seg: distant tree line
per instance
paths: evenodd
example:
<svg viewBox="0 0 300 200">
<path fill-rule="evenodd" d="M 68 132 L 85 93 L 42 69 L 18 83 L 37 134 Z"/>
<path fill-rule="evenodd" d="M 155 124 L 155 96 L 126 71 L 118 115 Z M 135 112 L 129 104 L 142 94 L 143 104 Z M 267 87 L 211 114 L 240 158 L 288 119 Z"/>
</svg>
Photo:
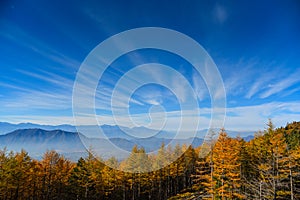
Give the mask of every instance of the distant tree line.
<svg viewBox="0 0 300 200">
<path fill-rule="evenodd" d="M 41 160 L 32 159 L 27 152 L 23 151 L 17 153 L 0 150 L 0 200 L 35 200 L 94 199 L 104 200 L 108 199 L 119 200 L 135 200 L 196 199 L 262 199 L 300 199 L 300 122 L 294 122 L 284 127 L 275 129 L 270 121 L 266 130 L 258 132 L 251 141 L 247 142 L 240 138 L 230 138 L 222 128 L 218 138 L 210 140 L 200 147 L 183 146 L 177 145 L 173 148 L 162 145 L 155 156 L 149 156 L 143 148 L 134 147 L 130 156 L 121 162 L 113 157 L 107 160 L 95 158 L 90 151 L 86 158 L 80 158 L 75 164 L 54 151 L 46 152 Z M 206 150 L 210 150 L 206 156 L 198 156 Z M 170 165 L 165 165 L 173 160 Z M 124 171 L 135 171 L 133 173 Z"/>
</svg>

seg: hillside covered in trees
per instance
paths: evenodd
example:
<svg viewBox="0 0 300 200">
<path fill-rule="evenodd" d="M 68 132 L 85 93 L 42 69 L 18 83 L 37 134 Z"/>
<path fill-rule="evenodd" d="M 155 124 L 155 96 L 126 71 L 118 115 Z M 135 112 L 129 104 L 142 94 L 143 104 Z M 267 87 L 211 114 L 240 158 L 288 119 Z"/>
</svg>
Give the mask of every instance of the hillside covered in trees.
<svg viewBox="0 0 300 200">
<path fill-rule="evenodd" d="M 143 148 L 133 147 L 131 156 L 119 163 L 114 157 L 107 160 L 93 157 L 92 152 L 85 158 L 81 158 L 75 163 L 69 161 L 55 151 L 47 151 L 41 160 L 32 159 L 24 150 L 18 153 L 8 152 L 4 149 L 0 151 L 0 199 L 8 200 L 13 199 L 43 199 L 47 200 L 58 199 L 104 199 L 125 200 L 152 199 L 156 200 L 173 199 L 255 199 L 300 199 L 300 122 L 293 122 L 284 127 L 275 129 L 270 121 L 266 130 L 257 132 L 254 138 L 248 142 L 239 137 L 230 139 L 225 130 L 220 130 L 220 134 L 217 140 L 212 140 L 201 147 L 195 148 L 177 145 L 173 148 L 166 148 L 163 143 L 156 156 L 148 156 Z M 181 156 L 165 168 L 165 163 L 177 157 Z M 201 153 L 206 149 L 211 151 L 206 155 Z M 135 173 L 125 172 L 134 171 Z"/>
</svg>

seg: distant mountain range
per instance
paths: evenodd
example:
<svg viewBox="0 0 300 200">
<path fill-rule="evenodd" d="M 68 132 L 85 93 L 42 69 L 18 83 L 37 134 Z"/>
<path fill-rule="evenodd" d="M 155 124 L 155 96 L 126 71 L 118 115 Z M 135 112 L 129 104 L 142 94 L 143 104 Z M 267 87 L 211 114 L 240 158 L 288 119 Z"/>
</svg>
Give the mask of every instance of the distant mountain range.
<svg viewBox="0 0 300 200">
<path fill-rule="evenodd" d="M 83 126 L 79 126 L 79 131 L 83 131 L 85 136 L 93 138 L 115 138 L 134 139 L 133 135 L 134 136 L 139 136 L 140 138 L 144 138 L 155 135 L 155 137 L 160 138 L 174 138 L 175 134 L 170 132 L 153 130 L 154 129 L 149 129 L 145 127 L 137 127 L 131 128 L 119 126 L 104 125 L 100 126 L 103 133 L 98 134 L 99 127 L 94 125 L 85 125 Z M 72 132 L 78 132 L 76 126 L 66 124 L 54 126 L 55 125 L 44 125 L 29 123 L 25 123 L 13 124 L 5 122 L 0 122 L 0 135 L 1 135 L 20 129 L 41 129 L 50 131 L 51 130 L 62 130 Z"/>
<path fill-rule="evenodd" d="M 4 134 L 20 129 L 32 129 L 37 128 L 35 129 L 53 130 L 62 130 L 72 132 L 76 132 L 76 130 L 75 126 L 65 124 L 63 125 L 54 126 L 52 125 L 44 125 L 29 123 L 24 123 L 14 124 L 6 122 L 0 122 L 0 133 L 1 135 Z"/>
<path fill-rule="evenodd" d="M 150 136 L 154 136 L 157 138 L 164 138 L 171 139 L 175 137 L 176 133 L 171 131 L 159 131 L 151 129 L 144 127 L 137 127 L 131 128 L 119 126 L 105 125 L 101 125 L 102 134 L 98 134 L 95 130 L 99 130 L 99 126 L 88 125 L 83 126 L 79 126 L 79 131 L 83 130 L 85 136 L 93 138 L 121 138 L 130 140 L 135 138 L 132 136 L 137 136 L 141 138 L 146 138 Z M 75 126 L 66 124 L 54 126 L 52 125 L 44 125 L 29 123 L 23 123 L 15 124 L 4 122 L 0 122 L 0 135 L 1 135 L 20 129 L 34 129 L 34 128 L 46 130 L 62 130 L 70 132 L 78 132 Z M 244 131 L 240 132 L 236 131 L 226 130 L 227 134 L 232 137 L 240 136 L 244 138 L 253 136 L 255 131 Z M 207 132 L 207 128 L 202 130 L 198 130 L 195 136 L 199 138 L 204 138 Z M 192 137 L 190 132 L 181 132 L 181 138 L 187 138 Z M 214 132 L 218 132 L 217 128 Z"/>
<path fill-rule="evenodd" d="M 50 131 L 39 129 L 20 129 L 4 135 L 0 135 L 0 146 L 2 149 L 5 147 L 9 150 L 17 151 L 18 152 L 23 149 L 29 152 L 32 157 L 38 157 L 48 150 L 55 150 L 60 153 L 69 152 L 85 152 L 84 146 L 82 143 L 78 133 L 70 132 L 59 130 L 54 130 Z"/>
<path fill-rule="evenodd" d="M 24 148 L 30 155 L 36 158 L 40 158 L 46 150 L 55 150 L 60 153 L 73 160 L 77 160 L 79 157 L 87 155 L 87 148 L 90 148 L 104 159 L 114 156 L 120 159 L 126 158 L 134 145 L 137 145 L 144 148 L 147 152 L 157 151 L 163 142 L 166 145 L 170 144 L 173 148 L 176 144 L 184 145 L 182 144 L 191 144 L 195 147 L 200 145 L 203 143 L 203 139 L 207 132 L 207 130 L 199 130 L 194 137 L 187 137 L 192 134 L 188 132 L 183 132 L 184 137 L 174 139 L 176 135 L 174 132 L 160 131 L 155 130 L 144 127 L 136 127 L 132 128 L 106 125 L 101 126 L 102 133 L 99 135 L 99 126 L 80 126 L 79 131 L 83 130 L 83 134 L 78 132 L 75 126 L 65 124 L 56 126 L 27 123 L 13 124 L 4 122 L 0 122 L 0 148 L 7 147 L 8 150 L 19 151 Z M 252 140 L 254 132 L 245 132 L 241 133 L 233 131 L 226 131 L 230 137 L 242 136 L 247 141 Z M 121 152 L 116 149 L 121 149 L 126 150 Z M 112 148 L 113 146 L 117 148 Z"/>
<path fill-rule="evenodd" d="M 120 159 L 126 158 L 134 145 L 138 145 L 140 147 L 144 147 L 147 152 L 157 151 L 163 142 L 166 146 L 170 143 L 171 146 L 175 146 L 175 144 L 191 144 L 196 147 L 202 144 L 203 140 L 199 138 L 177 139 L 173 140 L 173 139 L 160 138 L 154 137 L 133 139 L 115 138 L 106 139 L 102 138 L 89 138 L 77 132 L 69 132 L 61 130 L 52 130 L 50 131 L 36 128 L 34 129 L 19 129 L 9 133 L 0 136 L 0 147 L 2 150 L 5 146 L 7 150 L 20 151 L 22 149 L 28 151 L 30 155 L 36 158 L 40 158 L 46 150 L 55 150 L 60 153 L 73 160 L 77 160 L 82 156 L 86 156 L 87 153 L 86 148 L 91 148 L 93 152 L 97 153 L 97 155 L 101 155 L 101 157 L 106 159 L 112 156 L 114 156 Z M 113 145 L 124 150 L 121 154 L 111 148 Z"/>
</svg>

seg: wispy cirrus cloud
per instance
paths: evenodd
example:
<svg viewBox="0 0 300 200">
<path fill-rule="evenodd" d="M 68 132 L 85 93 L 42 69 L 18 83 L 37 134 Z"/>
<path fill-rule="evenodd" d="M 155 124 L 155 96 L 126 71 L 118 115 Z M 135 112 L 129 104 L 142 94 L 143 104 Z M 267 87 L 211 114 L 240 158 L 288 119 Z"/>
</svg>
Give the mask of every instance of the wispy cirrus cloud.
<svg viewBox="0 0 300 200">
<path fill-rule="evenodd" d="M 48 110 L 71 109 L 72 105 L 72 90 L 73 82 L 69 79 L 49 72 L 44 74 L 26 71 L 18 70 L 18 73 L 27 76 L 27 79 L 39 79 L 39 84 L 36 84 L 36 82 L 31 82 L 27 83 L 20 80 L 8 82 L 0 82 L 0 86 L 2 90 L 6 90 L 10 93 L 6 93 L 5 97 L 0 99 L 0 102 L 2 106 L 2 113 L 7 112 L 17 112 L 22 110 L 25 111 L 41 109 L 42 110 Z M 40 81 L 44 81 L 41 84 Z"/>
<path fill-rule="evenodd" d="M 247 99 L 250 99 L 254 97 L 258 97 L 262 99 L 266 99 L 272 95 L 281 92 L 281 96 L 287 94 L 291 94 L 297 91 L 294 87 L 290 93 L 288 89 L 296 84 L 300 82 L 300 78 L 298 76 L 300 70 L 296 69 L 293 73 L 291 70 L 283 70 L 286 65 L 282 64 L 271 61 L 272 62 L 265 62 L 259 59 L 254 58 L 247 61 L 242 59 L 237 63 L 230 67 L 231 71 L 226 77 L 224 82 L 227 96 L 236 97 L 243 97 Z"/>
<path fill-rule="evenodd" d="M 250 88 L 245 96 L 245 98 L 249 99 L 255 95 L 256 94 L 261 92 L 266 89 L 266 88 L 270 83 L 272 81 L 277 78 L 276 74 L 280 73 L 281 69 L 280 71 L 278 67 L 269 67 L 269 69 L 263 70 L 255 76 L 254 75 L 254 79 L 257 78 L 254 82 L 250 87 Z"/>
<path fill-rule="evenodd" d="M 300 91 L 300 87 L 296 87 L 296 88 L 288 90 L 289 91 L 286 91 L 282 94 L 280 95 L 283 97 L 285 97 L 293 94 L 299 91 Z"/>
<path fill-rule="evenodd" d="M 63 110 L 72 108 L 72 96 L 73 80 L 69 78 L 50 72 L 41 70 L 30 71 L 26 71 L 21 69 L 16 69 L 14 73 L 25 78 L 25 79 L 29 81 L 26 82 L 22 79 L 20 80 L 16 79 L 10 80 L 3 80 L 0 84 L 1 89 L 5 91 L 9 91 L 9 93 L 6 93 L 5 97 L 0 99 L 1 104 L 3 109 L 2 112 L 14 112 L 30 110 L 56 110 L 63 109 Z"/>
<path fill-rule="evenodd" d="M 269 118 L 271 118 L 276 127 L 285 126 L 287 122 L 291 122 L 300 118 L 300 102 L 273 102 L 258 105 L 248 106 L 242 106 L 227 108 L 228 115 L 225 121 L 225 129 L 237 131 L 257 131 L 265 128 Z M 200 123 L 199 129 L 205 129 L 209 127 L 210 121 L 210 114 L 212 110 L 211 108 L 202 108 L 197 110 L 186 110 L 184 116 L 181 111 L 159 112 L 147 113 L 133 114 L 129 117 L 124 115 L 118 115 L 118 125 L 123 126 L 133 125 L 132 120 L 141 125 L 148 126 L 149 122 L 149 115 L 151 120 L 151 128 L 156 129 L 161 129 L 169 131 L 173 131 L 178 130 L 181 120 L 184 120 L 184 124 L 181 128 L 182 131 L 194 131 L 190 129 L 195 121 L 197 115 Z M 72 116 L 49 116 L 29 115 L 25 117 L 18 115 L 12 116 L 7 115 L 6 120 L 0 118 L 0 120 L 8 121 L 16 123 L 23 122 L 28 122 L 44 124 L 53 124 L 55 125 L 67 123 L 73 124 L 74 121 Z M 77 125 L 91 125 L 91 118 L 97 118 L 100 125 L 106 124 L 115 125 L 116 123 L 113 115 L 86 115 L 80 117 L 79 124 Z M 222 124 L 222 118 L 217 119 L 217 124 Z M 162 128 L 161 120 L 166 120 L 166 122 Z M 213 127 L 217 129 L 222 127 Z M 193 135 L 185 135 L 188 137 Z M 198 115 L 198 110 L 201 115 Z M 218 112 L 217 108 L 216 112 Z"/>
<path fill-rule="evenodd" d="M 231 64 L 230 71 L 229 75 L 228 75 L 224 81 L 224 83 L 226 91 L 227 96 L 231 96 L 230 95 L 234 96 L 244 94 L 247 88 L 251 82 L 254 75 L 257 71 L 254 66 L 258 64 L 256 60 L 245 61 L 241 59 L 238 63 L 234 64 Z"/>
<path fill-rule="evenodd" d="M 19 72 L 29 77 L 35 78 L 45 82 L 47 82 L 59 88 L 63 88 L 70 91 L 71 90 L 72 90 L 74 80 L 64 77 L 60 75 L 49 72 L 43 70 L 39 70 L 39 72 L 37 73 L 32 72 L 23 70 L 16 70 Z"/>
<path fill-rule="evenodd" d="M 266 103 L 258 105 L 250 106 L 241 106 L 237 107 L 227 108 L 227 112 L 235 114 L 226 118 L 225 127 L 231 127 L 237 130 L 258 130 L 264 128 L 269 118 L 273 121 L 276 126 L 285 126 L 287 122 L 291 122 L 299 119 L 300 115 L 300 102 L 274 102 L 270 103 Z"/>
<path fill-rule="evenodd" d="M 19 27 L 8 22 L 3 21 L 5 22 L 2 23 L 11 31 L 9 32 L 1 32 L 0 30 L 0 36 L 15 43 L 16 44 L 36 53 L 42 56 L 50 61 L 58 64 L 65 67 L 69 67 L 71 69 L 75 70 L 79 67 L 81 62 L 75 59 L 69 57 L 58 51 L 54 48 L 52 47 L 48 44 L 37 38 L 32 36 L 24 30 Z"/>
<path fill-rule="evenodd" d="M 71 93 L 64 90 L 48 90 L 42 89 L 44 90 L 31 89 L 26 87 L 22 87 L 11 84 L 7 84 L 0 83 L 0 85 L 9 88 L 14 89 L 14 92 L 10 95 L 0 99 L 0 102 L 2 106 L 2 113 L 7 111 L 12 112 L 17 112 L 21 110 L 31 110 L 39 109 L 46 110 L 69 109 L 72 107 L 71 98 Z"/>
<path fill-rule="evenodd" d="M 200 101 L 206 98 L 207 96 L 208 98 L 208 91 L 206 86 L 203 80 L 198 73 L 194 72 L 192 75 L 192 77 L 193 87 L 196 94 Z"/>
<path fill-rule="evenodd" d="M 266 98 L 272 95 L 276 94 L 285 90 L 289 88 L 295 84 L 300 82 L 300 78 L 299 73 L 300 75 L 300 71 L 299 69 L 284 79 L 283 80 L 279 80 L 278 82 L 274 84 L 270 84 L 268 89 L 259 96 L 262 98 Z"/>
</svg>

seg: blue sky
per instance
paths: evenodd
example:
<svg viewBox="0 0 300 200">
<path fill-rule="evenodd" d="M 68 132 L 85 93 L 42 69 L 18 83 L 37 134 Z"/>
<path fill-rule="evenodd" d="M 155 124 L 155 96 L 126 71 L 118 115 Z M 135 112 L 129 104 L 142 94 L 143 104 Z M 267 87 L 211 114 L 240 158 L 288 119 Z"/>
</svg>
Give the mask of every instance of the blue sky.
<svg viewBox="0 0 300 200">
<path fill-rule="evenodd" d="M 256 130 L 264 128 L 268 118 L 272 119 L 276 126 L 283 126 L 288 122 L 300 120 L 300 36 L 300 1 L 171 1 L 45 1 L 1 1 L 0 15 L 0 120 L 14 123 L 25 122 L 52 124 L 74 123 L 72 111 L 72 91 L 75 78 L 81 64 L 92 49 L 109 37 L 126 30 L 142 27 L 162 27 L 172 29 L 188 35 L 203 46 L 217 65 L 225 85 L 227 100 L 227 115 L 224 128 L 232 130 Z M 138 65 L 154 62 L 170 66 L 177 70 L 190 82 L 198 97 L 203 124 L 208 124 L 210 117 L 210 97 L 204 82 L 193 70 L 192 66 L 182 58 L 167 52 L 151 49 L 145 49 L 131 52 L 117 59 L 103 76 L 97 89 L 96 110 L 100 124 L 113 124 L 112 115 L 109 105 L 110 96 L 115 83 L 124 73 Z M 161 113 L 166 112 L 175 119 L 180 110 L 177 97 L 167 88 L 153 84 L 141 87 L 133 95 L 129 105 L 129 111 L 142 126 L 149 121 L 148 109 L 153 108 L 152 119 L 155 127 L 159 125 Z M 174 86 L 185 98 L 183 86 L 174 80 Z M 168 75 L 153 70 L 153 76 L 164 78 Z M 81 124 L 89 124 L 89 119 L 84 118 Z M 126 119 L 120 125 L 126 125 Z"/>
</svg>

